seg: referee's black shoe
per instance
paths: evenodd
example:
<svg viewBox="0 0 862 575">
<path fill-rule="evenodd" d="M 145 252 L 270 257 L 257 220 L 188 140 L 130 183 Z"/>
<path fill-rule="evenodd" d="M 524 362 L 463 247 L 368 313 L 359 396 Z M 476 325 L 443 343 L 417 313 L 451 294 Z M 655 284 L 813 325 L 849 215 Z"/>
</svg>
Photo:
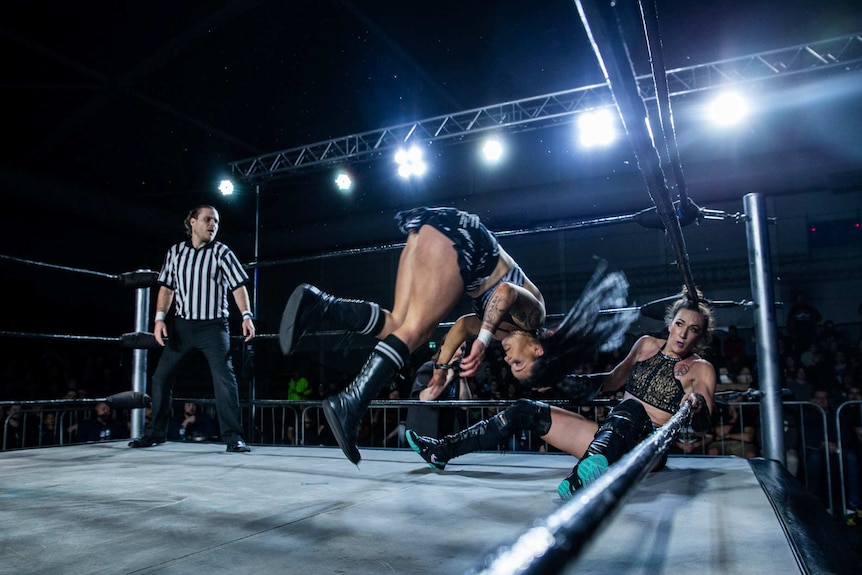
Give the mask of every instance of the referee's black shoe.
<svg viewBox="0 0 862 575">
<path fill-rule="evenodd" d="M 146 448 L 151 447 L 165 443 L 165 438 L 163 437 L 157 439 L 150 435 L 145 434 L 141 437 L 133 440 L 128 443 L 128 446 L 132 448 Z"/>
<path fill-rule="evenodd" d="M 227 445 L 226 451 L 230 453 L 246 453 L 252 451 L 242 439 L 239 439 L 235 442 Z"/>
</svg>

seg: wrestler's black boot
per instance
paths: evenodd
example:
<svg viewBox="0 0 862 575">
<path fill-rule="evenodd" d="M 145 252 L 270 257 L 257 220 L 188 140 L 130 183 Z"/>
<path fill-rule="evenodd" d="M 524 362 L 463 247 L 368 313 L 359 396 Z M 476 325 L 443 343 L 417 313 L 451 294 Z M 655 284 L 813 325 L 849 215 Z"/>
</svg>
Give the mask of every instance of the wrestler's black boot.
<svg viewBox="0 0 862 575">
<path fill-rule="evenodd" d="M 351 462 L 358 464 L 361 458 L 356 442 L 362 416 L 372 400 L 376 398 L 382 388 L 392 381 L 395 373 L 403 367 L 409 357 L 409 351 L 405 344 L 392 335 L 378 343 L 360 372 L 345 390 L 324 400 L 322 405 L 324 413 L 335 438 L 344 453 Z"/>
<path fill-rule="evenodd" d="M 630 399 L 620 403 L 612 410 L 604 424 L 599 428 L 582 459 L 575 466 L 570 474 L 558 485 L 558 492 L 563 500 L 571 499 L 577 490 L 595 481 L 606 472 L 609 466 L 617 461 L 638 444 L 641 439 L 651 431 L 652 424 L 642 404 L 638 400 Z"/>
<path fill-rule="evenodd" d="M 502 442 L 521 430 L 535 431 L 541 436 L 547 434 L 551 425 L 550 407 L 545 403 L 524 399 L 520 399 L 502 412 L 487 420 L 481 421 L 458 433 L 448 435 L 441 439 L 437 439 L 421 436 L 411 430 L 407 430 L 406 437 L 409 444 L 432 468 L 443 471 L 449 459 L 472 452 L 496 449 Z"/>
<path fill-rule="evenodd" d="M 385 314 L 376 303 L 359 300 L 351 300 L 335 297 L 309 284 L 302 284 L 296 288 L 288 300 L 281 320 L 279 332 L 279 343 L 284 354 L 289 355 L 303 335 L 308 331 L 320 328 L 338 330 L 344 330 L 373 336 L 381 331 L 385 323 Z"/>
<path fill-rule="evenodd" d="M 456 434 L 448 435 L 441 439 L 437 439 L 418 435 L 412 430 L 407 430 L 406 437 L 409 445 L 434 469 L 442 471 L 449 460 L 458 456 L 477 451 L 490 450 L 496 449 L 503 440 L 512 433 L 503 433 L 493 419 L 481 421 Z"/>
</svg>

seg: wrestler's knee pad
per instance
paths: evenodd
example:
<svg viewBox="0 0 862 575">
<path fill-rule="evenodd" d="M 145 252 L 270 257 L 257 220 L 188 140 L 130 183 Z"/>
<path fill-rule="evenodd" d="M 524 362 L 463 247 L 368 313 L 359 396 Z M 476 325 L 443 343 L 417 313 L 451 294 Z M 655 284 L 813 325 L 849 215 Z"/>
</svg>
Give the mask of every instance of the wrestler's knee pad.
<svg viewBox="0 0 862 575">
<path fill-rule="evenodd" d="M 540 437 L 547 434 L 551 426 L 551 414 L 550 405 L 537 401 L 523 398 L 516 401 L 506 409 L 492 418 L 501 431 L 509 431 L 520 430 L 537 432 Z"/>
<path fill-rule="evenodd" d="M 615 462 L 639 443 L 652 429 L 652 424 L 642 403 L 634 399 L 628 399 L 617 405 L 609 414 L 605 422 L 598 430 L 588 449 L 586 454 L 603 454 L 607 459 L 609 463 Z"/>
</svg>

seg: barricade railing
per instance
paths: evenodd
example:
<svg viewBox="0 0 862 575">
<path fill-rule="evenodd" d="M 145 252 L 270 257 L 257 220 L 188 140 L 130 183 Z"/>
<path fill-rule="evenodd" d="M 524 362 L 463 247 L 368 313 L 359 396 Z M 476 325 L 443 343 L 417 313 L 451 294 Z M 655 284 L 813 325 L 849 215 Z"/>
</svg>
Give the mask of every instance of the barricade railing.
<svg viewBox="0 0 862 575">
<path fill-rule="evenodd" d="M 847 502 L 853 494 L 848 493 L 845 478 L 856 477 L 857 489 L 862 489 L 862 453 L 854 452 L 850 445 L 862 446 L 862 437 L 845 437 L 845 430 L 853 434 L 858 434 L 857 429 L 862 428 L 862 400 L 852 400 L 841 403 L 836 410 L 836 432 L 837 460 L 839 468 L 840 486 L 840 496 L 842 502 Z M 862 500 L 856 500 L 855 505 L 862 506 Z M 855 510 L 844 508 L 845 513 Z M 858 498 L 862 493 L 855 493 Z M 852 461 L 853 465 L 846 465 Z"/>
<path fill-rule="evenodd" d="M 787 465 L 789 471 L 809 488 L 814 483 L 823 487 L 820 494 L 827 510 L 832 514 L 851 511 L 847 505 L 852 490 L 848 487 L 848 474 L 858 469 L 858 456 L 852 449 L 854 437 L 848 435 L 846 422 L 856 409 L 862 412 L 862 400 L 844 402 L 835 411 L 834 432 L 830 430 L 827 412 L 813 402 L 783 401 L 785 422 Z M 320 432 L 326 425 L 320 401 L 255 400 L 253 411 L 251 402 L 240 403 L 247 427 L 254 412 L 254 426 L 259 445 L 336 445 Z M 515 400 L 461 400 L 430 402 L 414 400 L 374 400 L 365 416 L 365 422 L 369 432 L 362 439 L 362 447 L 385 448 L 406 448 L 403 434 L 410 408 L 420 406 L 462 410 L 464 427 L 488 417 L 512 404 Z M 74 442 L 74 435 L 70 430 L 79 420 L 91 417 L 95 405 L 104 399 L 95 399 L 0 402 L 0 406 L 19 406 L 27 447 L 63 446 Z M 759 403 L 750 401 L 716 402 L 715 426 L 708 439 L 695 451 L 686 453 L 671 444 L 672 453 L 680 455 L 760 455 L 760 442 L 756 432 L 759 427 Z M 575 411 L 600 423 L 617 400 L 601 399 L 577 407 L 566 400 L 545 400 L 549 403 Z M 546 452 L 555 452 L 553 448 L 528 432 L 521 436 L 513 437 L 508 444 L 498 448 L 510 451 L 537 451 L 542 446 Z M 754 439 L 730 439 L 720 434 L 720 427 L 732 423 L 739 432 L 749 426 L 755 429 Z M 186 402 L 193 402 L 214 411 L 215 399 L 174 398 L 174 410 Z M 820 440 L 836 444 L 834 456 L 811 457 L 820 446 Z M 3 439 L 0 449 L 6 451 L 14 448 L 8 444 L 10 421 L 15 414 L 8 414 L 3 420 Z M 738 418 L 730 422 L 724 406 L 738 408 Z M 119 417 L 128 422 L 131 410 L 120 410 Z M 688 431 L 683 427 L 677 440 L 685 442 Z M 808 469 L 813 463 L 823 466 L 818 469 Z M 52 417 L 54 421 L 53 428 L 45 422 Z"/>
<path fill-rule="evenodd" d="M 2 442 L 0 442 L 0 451 L 9 451 L 14 449 L 62 446 L 75 443 L 78 422 L 94 417 L 94 407 L 105 401 L 105 397 L 92 399 L 73 399 L 21 401 L 1 401 L 0 406 L 8 408 L 2 423 Z M 125 424 L 129 422 L 131 415 L 131 409 L 117 410 L 117 419 Z M 14 430 L 20 430 L 21 446 L 11 446 L 9 440 Z"/>
</svg>

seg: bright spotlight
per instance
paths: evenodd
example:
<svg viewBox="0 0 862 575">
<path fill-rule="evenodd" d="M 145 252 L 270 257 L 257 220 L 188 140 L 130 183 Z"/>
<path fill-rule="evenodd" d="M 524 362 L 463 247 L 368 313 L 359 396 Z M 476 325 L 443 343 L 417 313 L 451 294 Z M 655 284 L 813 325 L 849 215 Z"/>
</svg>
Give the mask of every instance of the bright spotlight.
<svg viewBox="0 0 862 575">
<path fill-rule="evenodd" d="M 616 132 L 615 119 L 609 109 L 605 108 L 589 112 L 585 112 L 579 115 L 578 121 L 579 135 L 579 141 L 583 147 L 604 146 L 610 144 L 616 139 Z"/>
<path fill-rule="evenodd" d="M 501 142 L 495 137 L 491 137 L 486 140 L 482 148 L 483 157 L 487 162 L 492 163 L 499 161 L 503 154 L 503 147 Z"/>
<path fill-rule="evenodd" d="M 349 174 L 345 172 L 339 172 L 337 176 L 334 181 L 337 187 L 340 191 L 345 192 L 349 191 L 352 187 L 353 182 Z"/>
<path fill-rule="evenodd" d="M 225 196 L 232 195 L 234 191 L 234 187 L 233 183 L 229 180 L 226 179 L 221 181 L 218 188 L 221 193 Z"/>
<path fill-rule="evenodd" d="M 721 126 L 729 126 L 737 124 L 746 117 L 748 111 L 746 102 L 739 94 L 733 93 L 725 93 L 718 96 L 709 104 L 707 114 L 711 121 Z"/>
<path fill-rule="evenodd" d="M 399 149 L 395 155 L 395 161 L 398 165 L 398 174 L 403 178 L 408 178 L 412 176 L 422 176 L 428 168 L 423 159 L 423 152 L 420 147 L 412 146 L 409 150 Z"/>
</svg>

